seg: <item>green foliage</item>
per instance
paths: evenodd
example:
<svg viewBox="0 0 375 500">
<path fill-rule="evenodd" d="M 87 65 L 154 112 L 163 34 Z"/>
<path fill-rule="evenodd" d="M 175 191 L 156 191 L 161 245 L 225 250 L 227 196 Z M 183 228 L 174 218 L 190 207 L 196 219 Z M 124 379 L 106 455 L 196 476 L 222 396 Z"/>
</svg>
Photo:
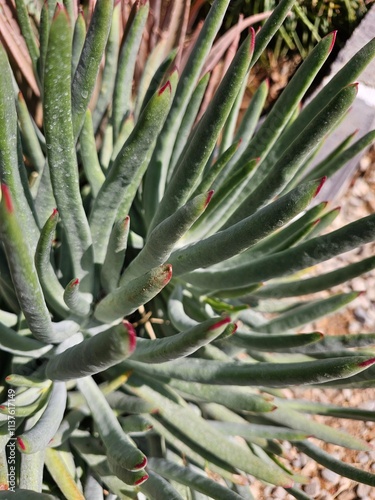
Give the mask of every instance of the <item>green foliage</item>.
<svg viewBox="0 0 375 500">
<path fill-rule="evenodd" d="M 16 496 L 23 498 L 102 498 L 105 490 L 122 499 L 137 499 L 139 491 L 150 499 L 212 498 L 221 499 L 251 498 L 251 481 L 258 480 L 284 487 L 297 498 L 306 497 L 298 485 L 307 480 L 280 463 L 285 439 L 323 465 L 354 480 L 374 486 L 374 476 L 335 460 L 308 442 L 311 436 L 353 449 L 369 450 L 367 443 L 304 417 L 306 412 L 373 421 L 373 415 L 363 410 L 284 399 L 281 388 L 300 385 L 374 387 L 375 334 L 331 337 L 318 332 L 295 334 L 295 329 L 350 303 L 359 293 L 339 294 L 323 299 L 310 295 L 374 269 L 375 258 L 368 258 L 324 275 L 302 279 L 300 271 L 375 239 L 375 214 L 332 232 L 320 234 L 338 214 L 324 203 L 313 203 L 325 180 L 375 139 L 373 132 L 351 145 L 352 135 L 310 173 L 304 170 L 312 155 L 349 109 L 356 95 L 355 79 L 375 54 L 375 41 L 369 42 L 302 112 L 298 105 L 333 48 L 334 35 L 325 36 L 314 48 L 262 124 L 257 125 L 269 89 L 263 82 L 245 114 L 238 116 L 245 83 L 250 70 L 293 6 L 294 0 L 282 0 L 257 36 L 250 30 L 207 103 L 203 97 L 214 89 L 202 70 L 225 17 L 230 0 L 215 0 L 194 46 L 178 70 L 173 64 L 177 51 L 163 53 L 166 39 L 159 40 L 142 65 L 137 55 L 145 53 L 142 35 L 151 25 L 147 0 L 136 2 L 130 12 L 120 13 L 120 2 L 98 0 L 93 14 L 77 14 L 73 2 L 44 4 L 41 10 L 18 0 L 18 20 L 29 51 L 44 117 L 39 128 L 17 88 L 4 48 L 0 48 L 0 174 L 2 195 L 0 205 L 0 367 L 2 403 L 0 407 L 0 490 L 13 489 L 12 452 L 17 458 Z M 176 47 L 179 37 L 171 19 L 170 34 Z"/>
<path fill-rule="evenodd" d="M 339 30 L 339 44 L 343 45 L 368 10 L 365 0 L 339 0 L 332 2 L 325 0 L 319 0 L 312 2 L 306 2 L 302 0 L 298 0 L 274 39 L 271 46 L 275 59 L 284 56 L 290 51 L 294 52 L 298 51 L 304 59 L 319 40 L 333 30 Z M 228 10 L 225 26 L 226 30 L 237 21 L 239 15 L 251 16 L 269 10 L 273 10 L 278 2 L 274 0 L 233 0 Z"/>
</svg>

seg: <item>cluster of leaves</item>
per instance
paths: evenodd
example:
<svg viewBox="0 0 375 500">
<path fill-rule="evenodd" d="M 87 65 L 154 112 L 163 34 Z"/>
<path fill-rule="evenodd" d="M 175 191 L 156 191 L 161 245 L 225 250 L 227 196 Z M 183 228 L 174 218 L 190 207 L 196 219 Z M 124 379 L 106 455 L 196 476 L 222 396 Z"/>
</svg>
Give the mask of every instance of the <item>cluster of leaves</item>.
<svg viewBox="0 0 375 500">
<path fill-rule="evenodd" d="M 258 123 L 269 87 L 263 82 L 236 128 L 249 72 L 294 5 L 294 0 L 282 0 L 259 34 L 251 30 L 227 65 L 222 80 L 209 87 L 210 74 L 203 74 L 207 59 L 223 50 L 215 42 L 230 0 L 215 0 L 194 45 L 179 58 L 180 70 L 175 69 L 176 53 L 162 37 L 138 65 L 143 33 L 158 16 L 150 16 L 148 0 L 138 0 L 128 12 L 111 0 L 98 0 L 88 22 L 72 3 L 45 2 L 37 18 L 35 36 L 25 2 L 17 0 L 17 14 L 43 109 L 42 128 L 37 127 L 21 93 L 17 92 L 5 49 L 0 48 L 0 169 L 2 197 L 0 204 L 0 350 L 1 354 L 0 457 L 0 487 L 13 489 L 12 460 L 15 453 L 18 465 L 16 492 L 21 498 L 102 498 L 106 489 L 119 498 L 137 498 L 140 491 L 149 499 L 190 499 L 200 495 L 221 499 L 251 498 L 249 484 L 254 478 L 286 488 L 297 498 L 307 498 L 298 485 L 308 481 L 283 462 L 283 442 L 287 440 L 326 467 L 361 482 L 375 485 L 374 475 L 342 463 L 310 443 L 309 436 L 354 449 L 368 450 L 366 442 L 306 418 L 309 413 L 374 420 L 372 411 L 286 400 L 281 389 L 293 385 L 317 385 L 325 387 L 373 387 L 375 380 L 374 334 L 330 337 L 317 332 L 295 335 L 293 330 L 356 299 L 358 292 L 308 300 L 303 298 L 375 268 L 374 256 L 314 278 L 301 279 L 300 271 L 375 239 L 375 214 L 332 232 L 321 234 L 339 212 L 326 204 L 312 202 L 327 178 L 375 139 L 375 131 L 355 141 L 353 133 L 314 169 L 307 170 L 322 141 L 348 111 L 356 95 L 354 80 L 375 55 L 375 39 L 362 48 L 302 112 L 299 103 L 333 48 L 334 33 L 318 42 L 260 127 Z M 182 31 L 169 29 L 177 44 Z"/>
<path fill-rule="evenodd" d="M 293 8 L 273 40 L 271 47 L 275 59 L 285 56 L 289 51 L 298 52 L 304 59 L 319 40 L 333 30 L 339 30 L 338 46 L 341 47 L 367 12 L 368 8 L 364 0 L 338 0 L 334 2 L 327 0 L 318 0 L 311 2 L 299 0 Z M 272 11 L 276 6 L 278 2 L 274 0 L 258 0 L 254 1 L 246 0 L 234 0 L 229 7 L 224 27 L 228 29 L 237 22 L 240 15 L 251 16 L 268 11 Z M 197 2 L 203 5 L 205 2 Z"/>
</svg>

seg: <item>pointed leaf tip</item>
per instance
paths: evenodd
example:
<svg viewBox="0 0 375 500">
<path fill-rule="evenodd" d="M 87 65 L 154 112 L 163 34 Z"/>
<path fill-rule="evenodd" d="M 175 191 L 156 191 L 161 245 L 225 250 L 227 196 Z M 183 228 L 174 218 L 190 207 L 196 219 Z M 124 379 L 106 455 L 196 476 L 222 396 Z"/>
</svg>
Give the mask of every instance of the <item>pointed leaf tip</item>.
<svg viewBox="0 0 375 500">
<path fill-rule="evenodd" d="M 159 96 L 163 94 L 166 89 L 168 88 L 170 93 L 172 93 L 172 87 L 169 79 L 159 90 L 158 93 Z"/>
<path fill-rule="evenodd" d="M 57 2 L 56 5 L 55 10 L 54 19 L 59 15 L 61 11 L 66 11 L 64 4 L 61 2 Z"/>
<path fill-rule="evenodd" d="M 313 196 L 315 198 L 319 193 L 327 179 L 327 176 L 324 176 L 320 181 L 320 182 Z"/>
<path fill-rule="evenodd" d="M 207 196 L 204 207 L 205 209 L 209 203 L 210 202 L 212 197 L 214 193 L 214 190 L 210 190 L 207 195 Z"/>
<path fill-rule="evenodd" d="M 5 207 L 8 213 L 12 213 L 13 211 L 13 205 L 10 192 L 8 187 L 6 184 L 2 183 L 1 186 L 2 196 L 4 200 L 5 204 Z"/>
<path fill-rule="evenodd" d="M 329 52 L 331 52 L 335 44 L 337 34 L 337 30 L 336 30 L 326 36 L 331 36 L 332 38 L 331 44 L 329 48 Z"/>
<path fill-rule="evenodd" d="M 255 34 L 255 30 L 252 26 L 250 27 L 249 28 L 249 34 L 251 37 L 250 48 L 249 50 L 251 55 L 254 51 L 255 43 L 256 32 Z"/>
<path fill-rule="evenodd" d="M 375 364 L 375 358 L 371 358 L 371 359 L 366 360 L 358 364 L 359 367 L 368 367 L 374 364 Z"/>
<path fill-rule="evenodd" d="M 231 320 L 229 316 L 227 316 L 216 323 L 209 328 L 209 330 L 213 330 L 218 328 L 226 324 L 230 323 Z"/>
</svg>

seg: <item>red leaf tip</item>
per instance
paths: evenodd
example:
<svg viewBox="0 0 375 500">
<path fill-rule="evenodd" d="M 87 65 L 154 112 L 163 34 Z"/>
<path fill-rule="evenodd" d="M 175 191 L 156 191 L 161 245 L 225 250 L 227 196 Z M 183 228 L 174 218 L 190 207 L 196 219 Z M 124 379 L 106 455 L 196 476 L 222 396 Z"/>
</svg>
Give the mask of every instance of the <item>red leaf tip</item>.
<svg viewBox="0 0 375 500">
<path fill-rule="evenodd" d="M 327 179 L 327 176 L 323 176 L 325 177 L 322 177 L 313 196 L 314 198 L 318 195 L 320 191 Z"/>
<path fill-rule="evenodd" d="M 26 447 L 23 441 L 20 437 L 15 438 L 17 439 L 17 442 L 19 446 L 22 450 L 26 450 Z"/>
<path fill-rule="evenodd" d="M 172 87 L 169 79 L 159 90 L 158 93 L 159 96 L 163 94 L 168 87 L 170 94 L 172 91 Z"/>
<path fill-rule="evenodd" d="M 71 284 L 71 286 L 78 286 L 80 282 L 80 281 L 77 277 Z"/>
<path fill-rule="evenodd" d="M 358 366 L 361 367 L 367 367 L 372 365 L 375 364 L 375 358 L 371 358 L 371 359 L 366 360 L 360 363 L 358 363 Z"/>
<path fill-rule="evenodd" d="M 145 474 L 145 475 L 141 477 L 141 478 L 134 482 L 134 486 L 138 486 L 144 483 L 148 478 L 149 477 L 148 474 Z"/>
<path fill-rule="evenodd" d="M 250 47 L 250 53 L 251 55 L 254 51 L 255 43 L 255 39 L 256 35 L 255 30 L 253 27 L 250 27 L 249 30 L 249 35 L 251 36 Z"/>
<path fill-rule="evenodd" d="M 172 265 L 170 264 L 166 264 L 165 266 L 164 273 L 165 271 L 164 285 L 165 285 L 171 280 L 172 276 Z"/>
<path fill-rule="evenodd" d="M 144 469 L 142 468 L 146 467 L 147 463 L 147 457 L 144 457 L 144 458 L 141 463 L 137 464 L 134 468 L 135 470 Z"/>
<path fill-rule="evenodd" d="M 54 208 L 52 212 L 52 215 L 50 216 L 55 217 L 59 213 L 57 208 Z"/>
<path fill-rule="evenodd" d="M 125 320 L 124 319 L 123 324 L 127 330 L 129 335 L 129 344 L 130 352 L 132 352 L 135 350 L 136 346 L 136 338 L 137 340 L 136 332 L 132 324 L 129 322 Z"/>
<path fill-rule="evenodd" d="M 5 207 L 8 213 L 12 213 L 13 211 L 13 205 L 9 188 L 6 184 L 2 183 L 1 186 L 2 196 L 4 200 L 5 204 Z"/>
<path fill-rule="evenodd" d="M 209 330 L 214 330 L 226 324 L 230 323 L 231 320 L 229 316 L 225 317 L 210 327 L 209 326 Z"/>
<path fill-rule="evenodd" d="M 212 197 L 214 193 L 214 190 L 210 190 L 207 194 L 207 196 L 205 202 L 204 208 L 206 208 L 209 203 L 210 202 Z"/>
<path fill-rule="evenodd" d="M 70 18 L 66 8 L 64 4 L 62 2 L 58 2 L 56 5 L 55 12 L 54 11 L 53 22 L 62 12 L 66 17 L 68 22 L 70 22 Z"/>
<path fill-rule="evenodd" d="M 58 2 L 56 3 L 55 12 L 55 18 L 63 9 L 64 11 L 64 6 L 62 2 Z"/>
<path fill-rule="evenodd" d="M 332 40 L 329 48 L 329 52 L 331 52 L 334 46 L 336 39 L 337 34 L 337 30 L 334 31 L 327 36 L 332 36 Z"/>
</svg>

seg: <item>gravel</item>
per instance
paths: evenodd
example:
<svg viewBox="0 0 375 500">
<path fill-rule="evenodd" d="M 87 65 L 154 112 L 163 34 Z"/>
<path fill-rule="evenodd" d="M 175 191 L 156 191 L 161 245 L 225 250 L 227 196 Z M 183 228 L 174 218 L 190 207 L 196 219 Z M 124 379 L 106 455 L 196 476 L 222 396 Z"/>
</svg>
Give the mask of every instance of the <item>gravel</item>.
<svg viewBox="0 0 375 500">
<path fill-rule="evenodd" d="M 321 331 L 328 335 L 351 333 L 366 333 L 375 332 L 375 271 L 321 294 L 327 296 L 332 293 L 356 291 L 366 291 L 345 309 L 305 327 L 302 332 Z M 310 482 L 301 488 L 311 499 L 326 500 L 375 500 L 375 488 L 367 485 L 359 484 L 324 468 L 290 446 L 285 447 L 286 464 L 296 473 L 305 475 Z M 375 147 L 361 160 L 358 172 L 341 202 L 340 214 L 329 230 L 332 230 L 375 212 Z M 297 398 L 343 406 L 359 407 L 375 411 L 375 389 L 345 389 L 341 390 L 331 389 L 294 388 L 284 390 L 284 395 L 289 398 Z M 347 463 L 375 474 L 375 451 L 369 452 L 350 450 L 314 439 L 310 440 L 333 456 Z M 375 422 L 366 422 L 315 415 L 313 419 L 335 428 L 339 428 L 366 441 L 375 449 Z M 375 244 L 368 244 L 363 247 L 320 265 L 316 272 L 328 272 L 341 266 L 375 254 Z M 251 492 L 256 500 L 269 500 L 283 498 L 287 500 L 295 499 L 289 493 L 281 497 L 281 488 L 262 487 L 255 481 L 250 486 Z"/>
</svg>

